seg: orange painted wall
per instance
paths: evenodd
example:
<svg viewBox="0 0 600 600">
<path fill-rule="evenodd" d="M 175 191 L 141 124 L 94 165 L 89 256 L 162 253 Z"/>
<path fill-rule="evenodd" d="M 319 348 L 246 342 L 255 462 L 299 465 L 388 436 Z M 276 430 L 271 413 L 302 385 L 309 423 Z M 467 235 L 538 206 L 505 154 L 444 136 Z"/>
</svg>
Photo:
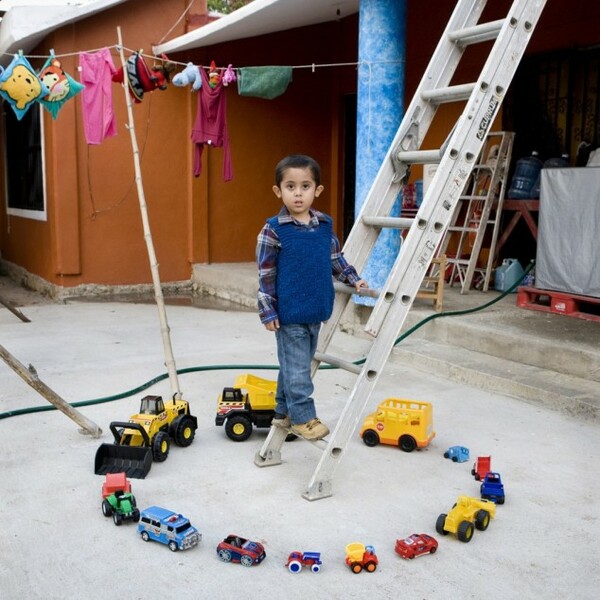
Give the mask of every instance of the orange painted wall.
<svg viewBox="0 0 600 600">
<path fill-rule="evenodd" d="M 55 284 L 68 287 L 84 283 L 109 284 L 133 284 L 151 281 L 150 269 L 134 176 L 132 145 L 128 131 L 125 95 L 121 85 L 113 84 L 113 98 L 118 134 L 96 146 L 88 146 L 84 138 L 80 95 L 66 104 L 54 122 L 44 110 L 47 223 L 2 214 L 2 257 Z M 133 109 L 142 168 L 142 178 L 156 252 L 160 264 L 161 280 L 189 280 L 194 250 L 186 226 L 191 208 L 192 196 L 189 192 L 189 144 L 190 116 L 186 109 L 189 91 L 171 86 L 168 91 L 154 91 Z M 151 47 L 178 18 L 189 3 L 185 0 L 170 2 L 136 0 L 56 31 L 29 54 L 44 54 L 52 47 L 58 55 L 112 46 L 117 43 L 117 26 L 121 27 L 124 47 L 152 53 Z M 63 68 L 77 78 L 78 56 L 62 57 Z M 119 54 L 113 48 L 112 55 L 116 68 L 120 66 Z M 32 65 L 38 69 L 44 61 L 32 59 Z M 157 19 L 159 5 L 161 18 Z"/>
<path fill-rule="evenodd" d="M 355 66 L 294 69 L 293 80 L 285 94 L 273 100 L 238 96 L 236 84 L 227 89 L 228 122 L 234 172 L 233 182 L 222 181 L 222 150 L 213 148 L 204 151 L 204 170 L 201 178 L 192 177 L 192 147 L 189 137 L 196 110 L 196 98 L 189 88 L 174 88 L 147 94 L 142 103 L 134 106 L 135 125 L 140 151 L 144 188 L 162 281 L 189 280 L 193 263 L 253 261 L 256 236 L 265 219 L 279 210 L 280 204 L 271 191 L 275 163 L 286 154 L 297 151 L 311 154 L 321 162 L 326 190 L 315 206 L 333 216 L 340 235 L 343 203 L 343 95 L 356 92 Z M 67 287 L 85 283 L 130 284 L 151 282 L 151 277 L 134 178 L 132 153 L 123 90 L 115 83 L 113 93 L 119 135 L 98 146 L 87 146 L 83 135 L 80 98 L 68 102 L 55 121 L 45 114 L 48 222 L 9 217 L 0 208 L 0 246 L 2 257 L 55 284 Z M 213 58 L 219 66 L 302 65 L 356 62 L 358 24 L 356 15 L 344 20 L 172 55 L 173 60 L 207 65 Z M 56 32 L 30 54 L 45 54 L 51 47 L 59 54 L 114 45 L 117 41 L 116 25 L 121 25 L 125 47 L 151 53 L 152 43 L 158 43 L 188 4 L 187 0 L 133 0 Z M 596 23 L 600 4 L 577 0 L 551 0 L 532 41 L 530 53 L 598 42 Z M 409 0 L 407 37 L 406 98 L 410 99 L 454 5 L 454 0 L 437 0 L 435 12 L 429 3 Z M 430 135 L 427 146 L 438 146 L 456 115 L 451 107 L 440 110 L 438 120 L 446 122 Z M 468 81 L 476 71 L 477 54 L 467 58 L 461 77 Z M 78 60 L 75 56 L 62 59 L 66 70 L 75 75 Z M 168 35 L 174 37 L 183 33 L 183 22 Z M 489 4 L 499 12 L 508 0 Z"/>
</svg>

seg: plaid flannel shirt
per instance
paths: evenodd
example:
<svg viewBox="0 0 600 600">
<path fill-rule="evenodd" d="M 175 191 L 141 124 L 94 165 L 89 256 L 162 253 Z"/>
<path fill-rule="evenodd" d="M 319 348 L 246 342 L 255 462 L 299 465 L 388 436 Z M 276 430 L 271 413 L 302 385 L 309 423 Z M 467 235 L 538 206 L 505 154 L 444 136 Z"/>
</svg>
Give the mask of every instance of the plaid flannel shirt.
<svg viewBox="0 0 600 600">
<path fill-rule="evenodd" d="M 281 246 L 279 239 L 275 231 L 267 221 L 258 235 L 256 253 L 259 275 L 258 305 L 261 322 L 265 324 L 278 318 L 276 284 L 278 252 Z M 343 255 L 337 235 L 333 234 L 331 241 L 331 255 L 332 275 L 337 279 L 349 285 L 353 285 L 361 279 L 354 267 L 347 262 Z M 310 222 L 306 224 L 296 221 L 289 213 L 284 206 L 278 214 L 278 220 L 280 224 L 292 222 L 299 227 L 319 227 L 319 221 L 323 219 L 323 213 L 310 208 Z"/>
</svg>

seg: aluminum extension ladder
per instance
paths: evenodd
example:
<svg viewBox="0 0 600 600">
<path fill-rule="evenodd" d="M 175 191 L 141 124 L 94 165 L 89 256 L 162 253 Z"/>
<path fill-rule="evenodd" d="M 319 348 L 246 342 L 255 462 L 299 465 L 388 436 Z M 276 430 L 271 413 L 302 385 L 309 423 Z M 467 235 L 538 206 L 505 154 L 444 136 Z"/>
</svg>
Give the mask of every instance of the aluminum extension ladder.
<svg viewBox="0 0 600 600">
<path fill-rule="evenodd" d="M 446 255 L 446 263 L 450 268 L 449 282 L 452 287 L 458 278 L 461 285 L 461 294 L 467 294 L 471 288 L 475 273 L 481 274 L 481 288 L 485 293 L 489 287 L 505 194 L 514 138 L 514 132 L 501 131 L 488 133 L 478 161 L 474 166 L 464 192 L 460 197 L 443 240 L 439 247 L 437 255 Z M 486 233 L 490 237 L 488 254 L 483 267 L 477 267 Z M 453 256 L 447 251 L 451 241 L 456 242 L 456 251 Z"/>
<path fill-rule="evenodd" d="M 504 97 L 545 4 L 545 0 L 514 0 L 505 19 L 478 24 L 487 0 L 459 0 L 382 164 L 344 247 L 346 258 L 361 272 L 383 227 L 409 229 L 401 250 L 379 295 L 365 328 L 374 341 L 362 366 L 328 355 L 326 351 L 353 290 L 349 287 L 342 292 L 337 288 L 333 314 L 321 331 L 319 346 L 313 365 L 313 376 L 321 361 L 356 373 L 357 379 L 333 432 L 327 439 L 312 443 L 322 449 L 321 457 L 303 495 L 309 501 L 331 496 L 333 476 L 376 385 L 435 252 L 447 228 L 456 205 L 482 147 L 490 126 Z M 414 163 L 440 163 L 414 220 L 388 216 L 401 191 L 410 167 Z M 465 108 L 442 148 L 437 150 L 419 150 L 439 104 L 467 100 Z M 477 82 L 449 86 L 466 46 L 494 39 L 495 41 Z M 255 464 L 262 467 L 281 464 L 281 449 L 288 431 L 272 426 L 267 438 L 255 458 Z"/>
</svg>

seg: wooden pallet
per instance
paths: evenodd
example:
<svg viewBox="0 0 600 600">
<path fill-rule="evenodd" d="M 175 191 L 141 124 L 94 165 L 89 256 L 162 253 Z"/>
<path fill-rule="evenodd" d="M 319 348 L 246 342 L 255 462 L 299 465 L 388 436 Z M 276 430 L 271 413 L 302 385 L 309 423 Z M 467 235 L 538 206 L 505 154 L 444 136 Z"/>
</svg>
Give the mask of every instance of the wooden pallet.
<svg viewBox="0 0 600 600">
<path fill-rule="evenodd" d="M 578 295 L 565 292 L 538 289 L 534 287 L 524 286 L 518 287 L 517 298 L 517 307 L 565 315 L 593 321 L 600 322 L 600 298 Z"/>
</svg>

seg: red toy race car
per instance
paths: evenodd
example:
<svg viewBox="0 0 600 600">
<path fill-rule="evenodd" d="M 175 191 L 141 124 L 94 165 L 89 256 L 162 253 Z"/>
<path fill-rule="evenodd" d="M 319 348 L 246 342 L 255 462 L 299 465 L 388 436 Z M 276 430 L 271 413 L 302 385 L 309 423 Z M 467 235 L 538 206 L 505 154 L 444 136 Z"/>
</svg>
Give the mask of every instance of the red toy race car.
<svg viewBox="0 0 600 600">
<path fill-rule="evenodd" d="M 259 564 L 266 558 L 266 554 L 264 548 L 260 543 L 251 541 L 240 537 L 236 535 L 230 534 L 217 546 L 217 552 L 218 556 L 222 561 L 240 563 L 245 566 L 249 567 L 255 564 Z"/>
<path fill-rule="evenodd" d="M 432 537 L 426 534 L 413 534 L 404 539 L 399 539 L 396 541 L 395 550 L 402 558 L 411 559 L 426 554 L 432 554 L 436 552 L 439 543 Z"/>
</svg>

